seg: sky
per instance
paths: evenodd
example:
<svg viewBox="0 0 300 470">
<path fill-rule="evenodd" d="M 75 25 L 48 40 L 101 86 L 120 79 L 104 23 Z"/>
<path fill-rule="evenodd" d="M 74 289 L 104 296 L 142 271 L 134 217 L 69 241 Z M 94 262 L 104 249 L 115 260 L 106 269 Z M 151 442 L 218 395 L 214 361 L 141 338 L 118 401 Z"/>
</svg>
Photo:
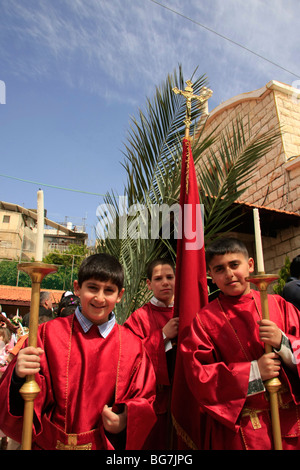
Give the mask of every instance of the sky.
<svg viewBox="0 0 300 470">
<path fill-rule="evenodd" d="M 273 79 L 300 88 L 300 45 L 299 38 L 300 20 L 298 0 L 164 0 L 158 2 L 151 0 L 0 0 L 0 149 L 1 155 L 0 178 L 0 200 L 31 208 L 37 208 L 37 190 L 44 190 L 44 203 L 48 218 L 59 223 L 70 222 L 77 226 L 84 224 L 91 240 L 95 240 L 95 228 L 97 224 L 97 207 L 103 203 L 102 195 L 109 191 L 123 195 L 126 176 L 122 163 L 131 120 L 154 94 L 155 90 L 181 63 L 185 79 L 189 79 L 197 67 L 197 76 L 205 75 L 214 94 L 209 101 L 209 111 L 231 97 L 260 88 Z"/>
</svg>

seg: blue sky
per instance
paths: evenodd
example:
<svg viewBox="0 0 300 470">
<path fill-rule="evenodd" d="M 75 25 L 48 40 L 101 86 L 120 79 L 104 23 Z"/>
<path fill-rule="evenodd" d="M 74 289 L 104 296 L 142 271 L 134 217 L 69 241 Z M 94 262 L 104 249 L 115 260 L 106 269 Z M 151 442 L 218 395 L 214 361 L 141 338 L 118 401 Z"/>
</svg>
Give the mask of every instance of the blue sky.
<svg viewBox="0 0 300 470">
<path fill-rule="evenodd" d="M 147 97 L 151 98 L 157 86 L 181 63 L 187 80 L 198 65 L 198 75 L 206 74 L 213 96 L 209 102 L 209 109 L 238 94 L 260 88 L 271 80 L 277 80 L 291 85 L 300 79 L 299 4 L 297 0 L 188 0 L 160 0 L 162 4 L 218 33 L 218 35 L 149 0 L 1 0 L 0 33 L 0 80 L 5 83 L 5 104 L 0 104 L 0 149 L 1 153 L 0 200 L 19 204 L 29 208 L 36 208 L 38 188 L 43 189 L 47 217 L 58 222 L 70 221 L 77 225 L 85 221 L 90 237 L 94 238 L 97 206 L 103 202 L 101 195 L 113 189 L 116 194 L 123 194 L 125 174 L 121 164 L 131 116 L 138 116 L 138 108 L 143 108 Z M 223 35 L 268 59 L 263 59 L 218 36 Z M 73 189 L 69 191 L 53 188 L 48 185 Z M 33 184 L 13 178 L 40 183 Z"/>
</svg>

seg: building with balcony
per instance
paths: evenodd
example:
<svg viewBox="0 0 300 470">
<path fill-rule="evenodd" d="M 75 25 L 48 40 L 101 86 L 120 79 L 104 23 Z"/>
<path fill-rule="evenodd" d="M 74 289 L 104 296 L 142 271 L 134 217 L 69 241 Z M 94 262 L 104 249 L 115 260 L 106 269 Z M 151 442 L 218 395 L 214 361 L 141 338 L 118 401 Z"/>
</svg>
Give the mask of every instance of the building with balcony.
<svg viewBox="0 0 300 470">
<path fill-rule="evenodd" d="M 37 232 L 37 211 L 33 209 L 27 209 L 19 205 L 0 201 L 0 259 L 31 261 L 35 256 Z M 69 222 L 66 226 L 55 222 L 47 218 L 45 210 L 45 219 L 43 257 L 55 249 L 62 252 L 66 250 L 70 244 L 77 244 L 81 245 L 86 244 L 88 238 L 88 234 L 78 228 L 74 227 Z"/>
</svg>

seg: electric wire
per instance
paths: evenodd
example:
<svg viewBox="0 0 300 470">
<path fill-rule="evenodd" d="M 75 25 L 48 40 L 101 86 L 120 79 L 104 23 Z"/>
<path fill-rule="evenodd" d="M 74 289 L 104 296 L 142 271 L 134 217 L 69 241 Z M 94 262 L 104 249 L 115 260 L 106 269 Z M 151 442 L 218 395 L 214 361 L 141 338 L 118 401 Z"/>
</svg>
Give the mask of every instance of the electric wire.
<svg viewBox="0 0 300 470">
<path fill-rule="evenodd" d="M 256 52 L 245 46 L 237 42 L 205 25 L 165 5 L 161 3 L 156 0 L 148 0 L 153 3 L 181 17 L 186 20 L 191 22 L 200 27 L 239 47 L 246 51 L 267 62 L 300 79 L 300 75 L 297 74 L 280 65 Z M 86 191 L 80 190 L 42 183 L 25 179 L 2 174 L 0 174 L 0 178 L 1 177 L 12 179 L 23 182 L 52 188 L 62 190 L 74 192 L 102 197 L 104 197 L 107 195 Z"/>
<path fill-rule="evenodd" d="M 297 74 L 280 65 L 258 53 L 243 45 L 214 30 L 199 22 L 173 9 L 155 0 L 148 0 L 167 10 L 195 24 L 196 25 L 201 27 L 227 41 L 243 49 L 261 59 L 269 63 L 298 78 L 300 78 L 300 75 Z"/>
<path fill-rule="evenodd" d="M 107 195 L 103 194 L 85 191 L 76 189 L 68 188 L 63 187 L 49 184 L 38 182 L 25 179 L 11 176 L 2 174 L 0 174 L 0 177 L 8 178 L 22 182 L 38 185 L 38 186 L 43 187 L 43 186 L 48 187 L 55 189 L 63 190 L 68 191 L 80 193 L 90 195 L 104 197 Z"/>
</svg>

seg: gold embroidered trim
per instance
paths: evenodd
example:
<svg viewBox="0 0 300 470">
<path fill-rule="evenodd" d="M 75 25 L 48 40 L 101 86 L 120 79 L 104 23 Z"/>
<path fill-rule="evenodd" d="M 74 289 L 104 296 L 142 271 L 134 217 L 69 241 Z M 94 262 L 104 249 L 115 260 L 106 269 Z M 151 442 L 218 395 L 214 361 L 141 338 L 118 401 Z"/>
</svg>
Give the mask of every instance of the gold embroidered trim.
<svg viewBox="0 0 300 470">
<path fill-rule="evenodd" d="M 67 420 L 68 400 L 69 380 L 69 369 L 71 353 L 71 346 L 73 331 L 74 319 L 75 315 L 73 315 L 71 322 L 70 329 L 70 333 L 68 351 L 67 363 L 66 376 L 66 382 L 65 401 L 65 409 L 64 426 L 64 430 L 66 433 L 67 427 Z"/>
<path fill-rule="evenodd" d="M 119 324 L 117 324 L 119 335 L 119 354 L 117 368 L 117 373 L 115 391 L 115 402 L 117 402 L 118 398 L 118 390 L 119 378 L 120 368 L 122 349 L 122 345 L 121 332 L 121 328 Z"/>
<path fill-rule="evenodd" d="M 267 410 L 257 410 L 249 408 L 244 408 L 242 412 L 242 417 L 245 417 L 249 416 L 250 418 L 251 423 L 253 427 L 253 429 L 259 429 L 262 427 L 258 416 L 258 413 L 260 413 L 264 411 L 269 411 Z"/>
<path fill-rule="evenodd" d="M 186 432 L 179 424 L 176 420 L 172 414 L 172 422 L 178 436 L 180 436 L 182 439 L 188 446 L 190 448 L 193 450 L 198 450 L 197 446 Z"/>
<path fill-rule="evenodd" d="M 220 309 L 228 324 L 232 330 L 238 342 L 243 353 L 245 357 L 248 362 L 252 362 L 251 361 L 246 352 L 236 332 L 226 314 L 223 308 L 219 299 L 217 297 L 217 299 Z"/>
<path fill-rule="evenodd" d="M 58 440 L 57 442 L 56 449 L 59 450 L 91 450 L 92 448 L 92 443 L 85 444 L 81 445 L 77 445 L 77 435 L 75 434 L 69 434 L 68 437 L 68 444 L 64 444 Z"/>
</svg>

